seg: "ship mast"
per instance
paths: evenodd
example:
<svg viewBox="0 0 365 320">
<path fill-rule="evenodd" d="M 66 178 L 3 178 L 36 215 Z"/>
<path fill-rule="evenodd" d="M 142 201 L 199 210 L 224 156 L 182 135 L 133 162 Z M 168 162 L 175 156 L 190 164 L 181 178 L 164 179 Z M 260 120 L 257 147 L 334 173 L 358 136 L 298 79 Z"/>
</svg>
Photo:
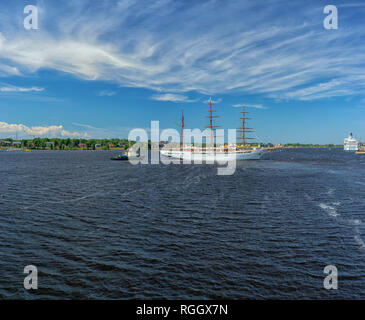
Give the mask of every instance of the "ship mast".
<svg viewBox="0 0 365 320">
<path fill-rule="evenodd" d="M 181 130 L 182 140 L 181 138 L 182 144 L 182 152 L 184 149 L 184 115 L 183 108 L 181 108 L 182 115 L 181 122 Z"/>
<path fill-rule="evenodd" d="M 215 126 L 213 123 L 213 118 L 218 118 L 218 116 L 213 113 L 217 111 L 215 110 L 213 110 L 213 103 L 211 97 L 209 100 L 209 105 L 208 114 L 210 115 L 206 116 L 209 118 L 209 125 L 205 127 L 210 129 L 210 145 L 213 149 L 214 147 L 214 131 L 220 126 Z"/>
<path fill-rule="evenodd" d="M 239 129 L 237 130 L 243 135 L 239 138 L 242 140 L 242 145 L 244 148 L 246 144 L 246 140 L 252 139 L 254 138 L 248 138 L 245 133 L 254 132 L 252 129 L 253 128 L 247 128 L 246 125 L 247 120 L 251 120 L 251 118 L 249 118 L 246 116 L 249 112 L 246 111 L 245 105 L 243 105 L 242 108 L 243 108 L 241 112 L 242 113 L 242 117 L 240 118 L 242 121 L 242 127 Z"/>
</svg>

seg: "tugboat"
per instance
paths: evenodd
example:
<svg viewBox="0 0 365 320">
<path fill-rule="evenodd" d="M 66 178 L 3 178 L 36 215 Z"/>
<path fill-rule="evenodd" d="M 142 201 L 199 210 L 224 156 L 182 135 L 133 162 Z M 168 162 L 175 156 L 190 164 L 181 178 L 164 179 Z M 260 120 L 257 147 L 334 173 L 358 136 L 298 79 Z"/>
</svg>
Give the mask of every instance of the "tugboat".
<svg viewBox="0 0 365 320">
<path fill-rule="evenodd" d="M 116 156 L 111 158 L 111 160 L 122 161 L 127 161 L 131 158 L 133 158 L 133 155 L 130 155 L 130 151 L 128 148 L 127 153 L 127 154 L 118 155 Z M 140 157 L 140 150 L 137 150 L 136 155 L 136 157 Z"/>
<path fill-rule="evenodd" d="M 123 154 L 124 155 L 119 155 L 111 158 L 111 160 L 122 161 L 127 161 L 129 159 L 127 155 Z"/>
</svg>

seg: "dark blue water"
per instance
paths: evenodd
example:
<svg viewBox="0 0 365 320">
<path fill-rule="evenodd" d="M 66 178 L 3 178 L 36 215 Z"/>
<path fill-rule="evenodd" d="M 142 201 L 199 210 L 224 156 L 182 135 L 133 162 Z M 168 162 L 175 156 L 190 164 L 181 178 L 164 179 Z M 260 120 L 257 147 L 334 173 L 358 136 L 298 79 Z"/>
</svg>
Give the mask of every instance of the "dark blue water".
<svg viewBox="0 0 365 320">
<path fill-rule="evenodd" d="M 358 156 L 335 149 L 300 149 L 280 151 L 266 155 L 264 160 L 240 162 L 234 176 L 218 176 L 214 165 L 132 165 L 126 162 L 110 161 L 111 152 L 44 151 L 32 152 L 0 152 L 0 297 L 10 299 L 62 298 L 73 299 L 166 298 L 241 299 L 248 298 L 311 299 L 365 298 L 365 156 Z M 30 292 L 23 288 L 24 266 L 31 264 L 37 266 L 39 273 L 38 290 Z M 325 265 L 336 265 L 339 275 L 338 290 L 323 289 L 324 269 Z"/>
</svg>

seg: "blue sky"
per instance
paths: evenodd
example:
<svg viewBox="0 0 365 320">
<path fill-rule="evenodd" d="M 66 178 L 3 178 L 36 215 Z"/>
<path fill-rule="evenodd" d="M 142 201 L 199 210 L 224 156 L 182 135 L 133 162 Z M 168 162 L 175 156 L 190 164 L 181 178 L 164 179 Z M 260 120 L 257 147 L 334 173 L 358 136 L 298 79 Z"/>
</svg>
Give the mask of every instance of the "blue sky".
<svg viewBox="0 0 365 320">
<path fill-rule="evenodd" d="M 217 102 L 218 124 L 225 128 L 239 127 L 239 110 L 235 105 L 248 104 L 255 132 L 251 135 L 260 141 L 279 143 L 291 142 L 314 143 L 341 143 L 350 131 L 365 141 L 365 2 L 361 0 L 335 1 L 312 0 L 308 1 L 255 0 L 206 1 L 144 0 L 56 1 L 52 0 L 14 1 L 0 2 L 0 137 L 62 136 L 79 137 L 127 137 L 129 130 L 137 127 L 148 128 L 151 120 L 159 120 L 161 129 L 174 127 L 180 116 L 180 109 L 184 107 L 186 128 L 203 128 L 206 124 L 207 99 L 211 96 Z M 27 4 L 37 5 L 39 12 L 39 30 L 24 30 L 23 21 L 26 16 L 23 11 Z M 337 5 L 339 18 L 337 31 L 323 28 L 324 7 L 329 4 Z"/>
</svg>

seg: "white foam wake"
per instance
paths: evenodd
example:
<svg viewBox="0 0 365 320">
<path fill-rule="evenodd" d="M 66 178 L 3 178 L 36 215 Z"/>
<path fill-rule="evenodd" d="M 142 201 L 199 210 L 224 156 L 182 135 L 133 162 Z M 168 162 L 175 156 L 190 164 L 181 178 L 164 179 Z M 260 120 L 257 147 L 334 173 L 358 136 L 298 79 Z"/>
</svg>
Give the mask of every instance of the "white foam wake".
<svg viewBox="0 0 365 320">
<path fill-rule="evenodd" d="M 335 206 L 328 205 L 324 203 L 320 203 L 319 206 L 322 209 L 326 211 L 329 215 L 335 217 L 340 215 L 338 214 L 336 209 Z M 337 205 L 337 203 L 332 204 L 335 205 Z"/>
</svg>

